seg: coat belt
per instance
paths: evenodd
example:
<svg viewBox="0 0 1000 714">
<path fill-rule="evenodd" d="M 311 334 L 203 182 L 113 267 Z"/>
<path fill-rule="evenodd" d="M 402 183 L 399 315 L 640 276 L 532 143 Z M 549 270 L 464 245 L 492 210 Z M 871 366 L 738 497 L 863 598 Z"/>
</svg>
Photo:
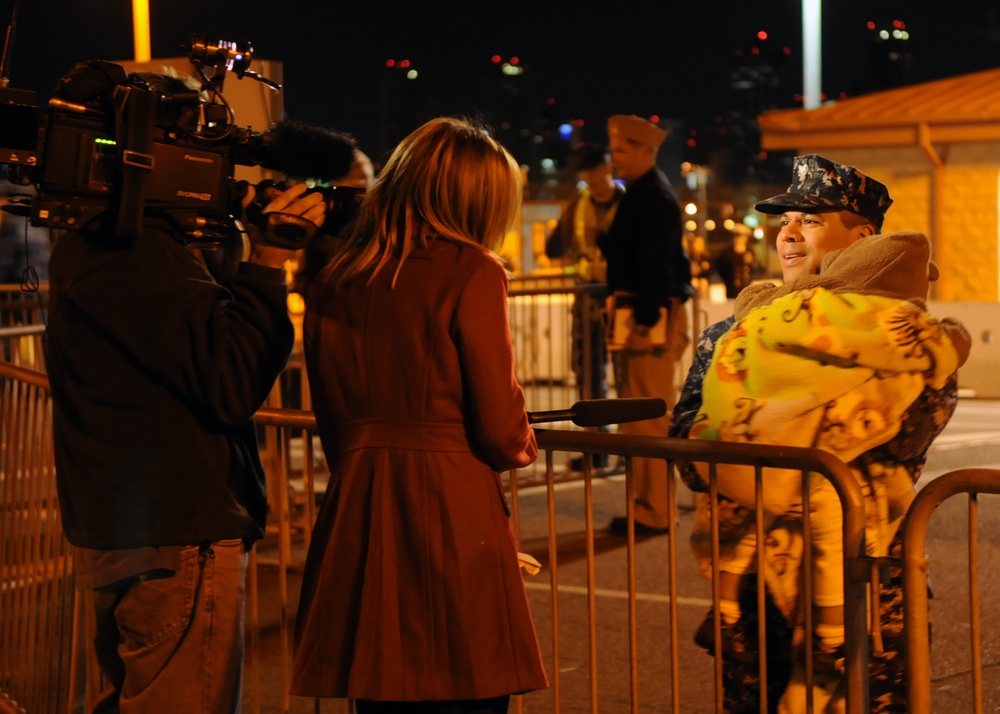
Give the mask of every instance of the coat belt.
<svg viewBox="0 0 1000 714">
<path fill-rule="evenodd" d="M 444 423 L 432 423 L 416 421 L 377 419 L 366 419 L 342 424 L 338 434 L 341 451 L 351 451 L 367 448 L 388 448 L 427 451 L 468 452 L 470 448 L 465 426 L 462 422 Z"/>
</svg>

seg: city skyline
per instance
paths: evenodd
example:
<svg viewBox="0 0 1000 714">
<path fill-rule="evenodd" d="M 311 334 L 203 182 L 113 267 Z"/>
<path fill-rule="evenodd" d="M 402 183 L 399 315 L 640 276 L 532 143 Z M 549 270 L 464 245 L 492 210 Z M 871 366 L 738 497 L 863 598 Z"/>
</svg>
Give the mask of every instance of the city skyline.
<svg viewBox="0 0 1000 714">
<path fill-rule="evenodd" d="M 376 143 L 381 84 L 388 60 L 409 60 L 429 112 L 475 114 L 484 111 L 482 80 L 494 55 L 507 59 L 517 56 L 529 85 L 557 124 L 571 119 L 583 122 L 582 138 L 601 140 L 605 116 L 618 112 L 675 119 L 694 125 L 732 111 L 730 83 L 738 52 L 751 53 L 754 47 L 786 54 L 784 94 L 779 99 L 788 107 L 801 89 L 801 6 L 799 0 L 758 3 L 725 2 L 657 5 L 625 0 L 606 13 L 540 1 L 521 14 L 457 2 L 311 3 L 282 14 L 280 5 L 260 12 L 241 2 L 150 2 L 152 57 L 178 57 L 193 34 L 253 42 L 256 57 L 282 61 L 285 78 L 284 102 L 289 118 L 347 131 L 358 137 L 363 147 Z M 919 82 L 1000 65 L 1000 10 L 985 0 L 954 0 L 945 11 L 898 0 L 827 0 L 823 7 L 823 91 L 828 98 L 857 95 L 865 89 L 864 56 L 868 20 L 885 29 L 895 18 L 905 21 L 914 58 L 910 81 Z M 37 0 L 21 4 L 5 71 L 10 87 L 32 89 L 44 97 L 75 62 L 91 59 L 126 60 L 133 54 L 130 7 L 123 0 L 110 7 L 96 0 Z M 13 2 L 1 2 L 0 19 L 7 23 Z"/>
</svg>

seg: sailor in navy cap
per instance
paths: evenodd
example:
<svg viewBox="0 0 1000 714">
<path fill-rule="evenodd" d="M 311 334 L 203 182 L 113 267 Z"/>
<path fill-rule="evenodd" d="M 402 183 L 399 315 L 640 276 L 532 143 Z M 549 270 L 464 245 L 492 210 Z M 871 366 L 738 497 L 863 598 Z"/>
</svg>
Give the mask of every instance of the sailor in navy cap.
<svg viewBox="0 0 1000 714">
<path fill-rule="evenodd" d="M 658 397 L 665 400 L 670 411 L 675 401 L 678 364 L 690 340 L 685 302 L 693 295 L 690 261 L 683 247 L 681 209 L 665 174 L 656 165 L 657 152 L 668 132 L 642 117 L 616 114 L 607 121 L 612 163 L 619 178 L 626 182 L 626 190 L 609 230 L 598 241 L 607 261 L 607 285 L 610 295 L 626 296 L 630 310 L 629 331 L 615 357 L 618 397 Z M 634 528 L 636 535 L 654 535 L 668 532 L 672 524 L 667 507 L 667 463 L 658 459 L 633 459 L 635 494 Z M 622 434 L 665 436 L 669 423 L 669 416 L 620 426 Z M 627 536 L 628 524 L 624 515 L 613 518 L 608 530 L 614 535 Z"/>
<path fill-rule="evenodd" d="M 830 251 L 847 247 L 857 239 L 881 232 L 886 212 L 893 202 L 885 185 L 851 166 L 838 163 L 817 154 L 797 156 L 794 160 L 792 182 L 786 192 L 759 202 L 754 206 L 758 212 L 782 216 L 781 225 L 776 242 L 784 280 L 788 282 L 800 276 L 818 272 L 822 257 Z"/>
</svg>

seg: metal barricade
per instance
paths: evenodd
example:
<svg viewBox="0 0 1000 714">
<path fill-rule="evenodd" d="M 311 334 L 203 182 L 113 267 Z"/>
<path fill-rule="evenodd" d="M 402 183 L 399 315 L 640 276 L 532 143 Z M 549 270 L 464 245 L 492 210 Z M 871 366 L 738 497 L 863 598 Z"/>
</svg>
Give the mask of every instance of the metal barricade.
<svg viewBox="0 0 1000 714">
<path fill-rule="evenodd" d="M 929 629 L 928 574 L 931 564 L 927 557 L 926 543 L 931 517 L 945 501 L 959 494 L 968 494 L 967 568 L 969 653 L 967 676 L 962 676 L 969 687 L 959 687 L 965 695 L 961 704 L 964 711 L 984 712 L 984 688 L 983 654 L 991 652 L 983 646 L 981 615 L 979 533 L 979 494 L 1000 494 L 1000 469 L 962 469 L 939 476 L 922 488 L 909 509 L 903 525 L 904 609 L 908 665 L 908 696 L 911 714 L 926 714 L 943 709 L 934 706 L 932 695 L 932 674 Z M 991 694 L 994 711 L 1000 697 L 995 676 Z M 957 607 L 943 616 L 961 617 Z M 956 549 L 950 548 L 947 556 L 954 557 Z M 988 662 L 992 669 L 996 662 Z"/>
<path fill-rule="evenodd" d="M 0 361 L 0 536 L 0 686 L 0 711 L 5 699 L 14 711 L 25 711 L 34 714 L 65 712 L 70 695 L 69 686 L 75 602 L 69 546 L 62 534 L 52 452 L 51 406 L 46 375 Z"/>
<path fill-rule="evenodd" d="M 766 469 L 783 468 L 821 474 L 832 482 L 844 506 L 845 628 L 846 636 L 846 712 L 864 712 L 868 707 L 866 601 L 868 568 L 864 542 L 865 511 L 860 488 L 847 466 L 820 450 L 560 431 L 543 431 L 538 435 L 550 476 L 554 452 L 567 451 L 619 454 L 626 458 L 625 488 L 618 496 L 630 522 L 633 518 L 631 462 L 636 457 L 707 463 L 712 472 L 722 462 L 754 466 L 759 494 Z M 668 652 L 668 660 L 652 671 L 639 657 L 637 538 L 630 534 L 626 541 L 627 667 L 599 655 L 598 635 L 608 639 L 621 636 L 620 630 L 611 635 L 601 624 L 597 611 L 596 556 L 597 528 L 594 517 L 593 487 L 596 480 L 588 468 L 583 477 L 585 533 L 573 548 L 585 551 L 586 573 L 575 573 L 584 585 L 571 584 L 568 590 L 586 594 L 587 603 L 584 623 L 589 637 L 585 657 L 590 689 L 589 701 L 581 703 L 578 691 L 572 702 L 574 710 L 586 705 L 590 711 L 641 711 L 640 702 L 650 700 L 639 685 L 667 681 L 655 687 L 655 702 L 671 701 L 665 711 L 696 711 L 706 695 L 704 684 L 709 667 L 680 656 L 694 652 L 693 644 L 679 635 L 679 606 L 686 598 L 679 588 L 677 538 L 667 538 L 666 582 L 660 582 L 661 591 L 643 594 L 667 605 L 666 627 L 659 627 L 666 639 L 659 645 Z M 565 668 L 559 632 L 562 617 L 561 595 L 566 589 L 558 558 L 562 539 L 567 536 L 556 527 L 560 510 L 555 483 L 550 477 L 547 485 L 548 559 L 551 636 L 549 673 L 552 679 L 551 708 L 536 708 L 535 703 L 548 694 L 531 694 L 528 711 L 560 711 L 564 695 L 561 681 Z M 617 678 L 630 684 L 624 693 L 619 686 L 608 699 L 599 697 L 597 682 L 605 669 L 617 666 Z M 714 711 L 722 711 L 722 659 L 716 655 L 714 667 Z M 760 656 L 761 695 L 760 712 L 770 711 L 766 696 L 766 651 L 763 647 Z M 519 533 L 524 531 L 516 478 L 511 482 L 514 519 Z M 668 508 L 673 522 L 677 523 L 677 490 L 672 480 L 668 492 Z M 764 530 L 760 509 L 756 519 L 758 559 L 763 557 Z M 802 568 L 807 573 L 812 564 L 807 538 Z M 764 585 L 760 581 L 757 591 L 759 610 L 763 613 Z M 718 532 L 713 533 L 713 558 L 719 558 Z M 767 642 L 762 617 L 757 640 Z M 812 682 L 810 659 L 806 661 L 806 682 Z M 806 636 L 811 634 L 811 622 L 807 613 L 805 620 Z M 718 573 L 713 574 L 713 592 L 718 592 Z M 807 707 L 811 709 L 811 687 L 807 687 Z M 713 524 L 718 522 L 717 504 L 713 506 Z M 804 516 L 803 532 L 808 533 L 808 515 Z M 683 696 L 684 686 L 691 686 L 693 693 Z M 803 598 L 808 601 L 810 594 L 807 585 Z M 808 498 L 802 509 L 808 514 Z M 579 651 L 571 658 L 577 663 Z"/>
<path fill-rule="evenodd" d="M 44 364 L 41 341 L 48 307 L 48 286 L 42 286 L 36 291 L 22 291 L 18 285 L 0 284 L 0 360 L 44 372 Z"/>
<path fill-rule="evenodd" d="M 679 530 L 667 537 L 612 539 L 597 523 L 606 509 L 622 510 L 632 519 L 632 458 L 707 463 L 710 470 L 725 462 L 753 466 L 759 489 L 771 467 L 816 473 L 830 479 L 845 506 L 844 532 L 847 657 L 847 712 L 863 712 L 867 706 L 866 583 L 871 564 L 865 557 L 864 508 L 855 478 L 843 464 L 821 451 L 560 430 L 538 430 L 546 482 L 530 487 L 517 471 L 507 477 L 519 547 L 544 561 L 546 575 L 525 579 L 553 689 L 516 698 L 515 710 L 535 713 L 566 710 L 613 711 L 721 711 L 721 659 L 711 664 L 683 633 L 691 624 L 678 608 L 706 610 L 714 601 L 704 597 L 706 583 L 678 553 Z M 23 705 L 58 696 L 60 712 L 71 701 L 83 701 L 82 675 L 72 670 L 80 613 L 75 611 L 68 548 L 60 534 L 58 504 L 54 496 L 47 383 L 44 375 L 0 362 L 2 385 L 3 448 L 0 475 L 0 538 L 4 555 L 0 618 L 0 688 Z M 313 414 L 298 410 L 264 409 L 256 419 L 275 444 L 267 475 L 275 500 L 270 518 L 278 535 L 257 545 L 249 579 L 246 699 L 248 711 L 294 711 L 304 703 L 289 696 L 291 624 L 296 603 L 295 586 L 310 535 L 309 528 L 294 528 L 295 521 L 312 524 L 323 485 L 314 477 Z M 554 467 L 558 454 L 597 453 L 622 455 L 625 475 L 599 479 L 587 465 L 578 483 L 558 484 Z M 676 523 L 678 507 L 676 485 L 671 480 L 668 506 Z M 292 480 L 306 496 L 295 501 L 288 496 Z M 765 542 L 759 514 L 756 522 L 758 549 Z M 767 681 L 766 652 L 761 652 L 761 680 Z M 54 711 L 33 703 L 29 712 Z M 761 712 L 774 704 L 761 697 Z M 717 558 L 719 545 L 715 535 L 711 546 Z M 568 500 L 572 489 L 582 502 Z M 595 506 L 597 490 L 605 501 Z M 808 551 L 802 568 L 811 567 Z M 765 595 L 758 585 L 758 606 Z M 909 607 L 922 607 L 916 597 Z"/>
</svg>

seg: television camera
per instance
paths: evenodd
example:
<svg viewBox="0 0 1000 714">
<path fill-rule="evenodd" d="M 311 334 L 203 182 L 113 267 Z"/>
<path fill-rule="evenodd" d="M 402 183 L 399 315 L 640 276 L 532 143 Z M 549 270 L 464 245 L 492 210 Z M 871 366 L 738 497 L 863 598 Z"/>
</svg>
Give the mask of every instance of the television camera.
<svg viewBox="0 0 1000 714">
<path fill-rule="evenodd" d="M 98 220 L 114 222 L 115 237 L 126 240 L 140 230 L 145 215 L 168 217 L 186 243 L 215 243 L 231 234 L 249 184 L 234 179 L 236 165 L 258 166 L 301 179 L 333 181 L 349 173 L 354 157 L 354 140 L 346 134 L 293 122 L 280 122 L 262 133 L 238 126 L 222 90 L 227 73 L 252 78 L 279 92 L 281 86 L 249 70 L 253 51 L 249 42 L 209 41 L 196 34 L 191 42 L 189 59 L 200 82 L 159 74 L 129 73 L 120 65 L 102 61 L 82 62 L 58 82 L 45 113 L 29 91 L 0 88 L 0 163 L 6 163 L 12 182 L 36 186 L 36 195 L 23 204 L 3 207 L 11 212 L 29 216 L 33 225 L 67 230 L 80 229 Z M 264 214 L 257 211 L 265 241 L 288 248 L 300 248 L 312 235 L 314 226 L 296 217 Z M 345 211 L 333 191 L 326 192 L 328 213 Z"/>
</svg>

